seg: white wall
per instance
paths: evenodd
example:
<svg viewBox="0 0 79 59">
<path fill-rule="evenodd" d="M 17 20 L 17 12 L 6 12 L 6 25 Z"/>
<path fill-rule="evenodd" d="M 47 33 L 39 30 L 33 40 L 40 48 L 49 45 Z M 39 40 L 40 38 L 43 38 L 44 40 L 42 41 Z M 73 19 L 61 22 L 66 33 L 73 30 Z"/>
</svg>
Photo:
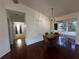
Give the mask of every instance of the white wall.
<svg viewBox="0 0 79 59">
<path fill-rule="evenodd" d="M 10 52 L 10 47 L 9 43 L 10 45 L 9 41 L 8 28 L 7 20 L 7 16 L 5 10 L 6 12 L 6 9 L 17 11 L 22 12 L 26 14 L 25 21 L 25 22 L 27 25 L 26 36 L 25 34 L 26 38 L 25 40 L 27 45 L 32 44 L 41 40 L 42 40 L 42 36 L 44 33 L 45 32 L 49 31 L 49 26 L 50 28 L 48 18 L 45 18 L 47 17 L 38 12 L 30 8 L 29 8 L 26 6 L 19 4 L 15 4 L 11 1 L 13 0 L 0 0 L 0 57 L 1 57 L 7 53 Z"/>
<path fill-rule="evenodd" d="M 4 55 L 8 52 L 10 51 L 9 41 L 8 30 L 7 22 L 7 18 L 6 15 L 7 17 L 5 10 L 8 9 L 16 11 L 24 12 L 26 14 L 25 21 L 26 25 L 27 23 L 26 37 L 26 44 L 28 45 L 39 41 L 42 40 L 42 36 L 44 33 L 45 32 L 49 31 L 50 27 L 49 29 L 50 25 L 48 21 L 48 18 L 43 15 L 40 13 L 30 8 L 29 8 L 26 6 L 20 4 L 16 4 L 12 3 L 12 0 L 0 0 L 0 57 Z M 74 17 L 77 17 L 77 22 L 79 22 L 79 12 L 75 13 L 74 13 L 60 17 L 57 18 L 57 20 L 66 19 Z M 77 40 L 76 40 L 79 45 L 79 38 L 78 40 L 79 36 L 79 30 L 78 32 L 79 27 L 78 25 L 77 28 Z M 79 23 L 77 24 L 79 25 Z"/>
<path fill-rule="evenodd" d="M 66 15 L 59 17 L 56 18 L 56 21 L 62 20 L 66 19 L 64 20 L 72 18 L 77 18 L 77 29 L 76 32 L 77 30 L 76 34 L 77 32 L 76 36 L 77 34 L 76 39 L 76 43 L 79 44 L 79 25 L 78 27 L 79 23 L 79 12 L 74 12 L 76 13 L 73 13 Z"/>
<path fill-rule="evenodd" d="M 1 57 L 10 51 L 9 38 L 8 33 L 8 29 L 7 18 L 5 12 L 3 0 L 0 0 L 0 57 Z"/>
<path fill-rule="evenodd" d="M 25 21 L 26 25 L 27 23 L 26 36 L 26 43 L 27 45 L 32 44 L 34 43 L 42 40 L 42 36 L 44 33 L 49 31 L 50 27 L 50 25 L 47 17 L 40 13 L 26 6 L 19 4 L 13 4 L 12 1 L 8 0 L 6 2 L 5 0 L 5 5 L 6 9 L 14 10 L 17 11 L 24 12 L 26 14 Z"/>
<path fill-rule="evenodd" d="M 35 12 L 31 11 L 33 12 L 29 12 L 27 16 L 27 19 L 29 20 L 26 20 L 27 24 L 27 30 L 26 35 L 27 33 L 26 38 L 27 45 L 32 44 L 36 42 L 41 41 L 43 39 L 43 35 L 45 32 L 49 32 L 50 26 L 48 19 L 46 17 L 39 13 L 34 11 Z M 29 15 L 30 15 L 30 16 L 29 17 Z"/>
<path fill-rule="evenodd" d="M 25 34 L 26 38 L 25 41 L 26 39 L 26 43 L 27 45 L 32 44 L 34 43 L 42 40 L 42 36 L 45 32 L 49 31 L 50 27 L 49 29 L 50 25 L 47 17 L 40 13 L 30 8 L 29 8 L 26 6 L 19 4 L 15 4 L 11 1 L 13 0 L 0 0 L 0 25 L 1 23 L 0 28 L 0 57 L 1 57 L 6 54 L 6 53 L 10 51 L 9 39 L 8 32 L 7 18 L 6 11 L 5 13 L 6 9 L 17 11 L 22 12 L 26 14 L 25 21 L 25 22 L 27 25 L 26 36 Z"/>
</svg>

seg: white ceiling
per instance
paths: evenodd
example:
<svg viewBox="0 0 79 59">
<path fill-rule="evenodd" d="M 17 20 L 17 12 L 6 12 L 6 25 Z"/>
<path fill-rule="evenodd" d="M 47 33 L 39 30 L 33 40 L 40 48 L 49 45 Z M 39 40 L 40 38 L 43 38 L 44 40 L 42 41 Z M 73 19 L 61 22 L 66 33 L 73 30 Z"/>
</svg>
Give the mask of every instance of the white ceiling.
<svg viewBox="0 0 79 59">
<path fill-rule="evenodd" d="M 79 11 L 79 0 L 20 0 L 20 4 L 21 3 L 30 7 L 46 15 L 47 16 L 51 16 L 51 8 L 54 8 L 54 16 L 60 16 L 71 13 L 77 11 Z"/>
<path fill-rule="evenodd" d="M 6 10 L 7 12 L 7 14 L 12 21 L 15 22 L 24 22 L 25 15 L 26 14 L 21 12 L 10 10 Z"/>
</svg>

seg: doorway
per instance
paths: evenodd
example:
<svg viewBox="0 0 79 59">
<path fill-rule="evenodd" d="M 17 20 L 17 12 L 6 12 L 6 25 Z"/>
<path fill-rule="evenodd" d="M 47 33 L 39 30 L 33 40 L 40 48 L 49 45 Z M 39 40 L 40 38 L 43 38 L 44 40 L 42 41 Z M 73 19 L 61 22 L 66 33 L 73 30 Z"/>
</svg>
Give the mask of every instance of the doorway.
<svg viewBox="0 0 79 59">
<path fill-rule="evenodd" d="M 10 46 L 11 46 L 17 42 L 19 40 L 23 42 L 21 43 L 25 43 L 25 33 L 26 29 L 25 18 L 25 13 L 20 12 L 11 10 L 6 10 L 7 14 L 8 27 L 9 35 Z"/>
</svg>

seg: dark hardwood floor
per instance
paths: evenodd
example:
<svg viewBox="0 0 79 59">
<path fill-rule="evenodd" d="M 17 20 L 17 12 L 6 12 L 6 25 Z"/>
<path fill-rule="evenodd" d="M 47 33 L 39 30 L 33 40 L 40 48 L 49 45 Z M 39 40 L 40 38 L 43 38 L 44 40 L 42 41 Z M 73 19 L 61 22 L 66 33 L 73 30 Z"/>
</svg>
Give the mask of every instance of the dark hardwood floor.
<svg viewBox="0 0 79 59">
<path fill-rule="evenodd" d="M 27 46 L 26 46 L 23 42 L 20 47 L 20 44 L 18 47 L 16 43 L 12 46 L 12 51 L 0 59 L 79 59 L 79 49 L 77 45 L 75 49 L 74 49 L 67 47 L 61 47 L 57 45 L 48 47 L 48 45 L 45 45 L 44 42 L 40 42 Z"/>
</svg>

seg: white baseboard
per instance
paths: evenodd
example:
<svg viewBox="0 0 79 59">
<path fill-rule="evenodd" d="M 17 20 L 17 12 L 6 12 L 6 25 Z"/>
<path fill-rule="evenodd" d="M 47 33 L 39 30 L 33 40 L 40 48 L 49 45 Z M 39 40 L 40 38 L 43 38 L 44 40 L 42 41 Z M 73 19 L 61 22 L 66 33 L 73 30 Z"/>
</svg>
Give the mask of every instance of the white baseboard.
<svg viewBox="0 0 79 59">
<path fill-rule="evenodd" d="M 25 42 L 27 46 L 34 44 L 38 42 L 43 41 L 43 39 L 39 39 L 41 40 L 34 41 L 26 42 L 28 41 Z"/>
<path fill-rule="evenodd" d="M 12 50 L 9 49 L 8 50 L 1 54 L 0 53 L 0 58 L 1 58 Z"/>
</svg>

